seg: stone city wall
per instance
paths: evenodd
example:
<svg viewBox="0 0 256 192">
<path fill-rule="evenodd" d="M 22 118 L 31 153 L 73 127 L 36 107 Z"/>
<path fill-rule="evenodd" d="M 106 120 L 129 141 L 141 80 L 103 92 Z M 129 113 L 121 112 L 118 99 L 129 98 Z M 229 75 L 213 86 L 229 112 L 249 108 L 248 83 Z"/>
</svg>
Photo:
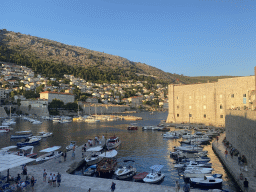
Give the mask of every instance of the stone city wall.
<svg viewBox="0 0 256 192">
<path fill-rule="evenodd" d="M 169 108 L 169 112 L 167 120 L 168 123 L 202 123 L 208 125 L 221 126 L 225 126 L 225 111 L 228 109 L 236 109 L 241 110 L 245 108 L 250 109 L 254 109 L 252 100 L 255 99 L 254 91 L 255 85 L 255 76 L 249 76 L 243 77 L 221 79 L 217 81 L 219 82 L 188 85 L 168 85 Z"/>
<path fill-rule="evenodd" d="M 240 111 L 236 110 L 227 110 L 226 113 L 226 118 L 225 125 L 227 142 L 228 140 L 232 145 L 234 147 L 242 154 L 240 155 L 245 155 L 246 158 L 250 167 L 256 168 L 256 115 L 256 111 L 244 110 Z"/>
<path fill-rule="evenodd" d="M 85 103 L 87 104 L 82 103 L 80 104 L 79 102 L 79 106 L 81 106 L 83 110 L 83 115 L 88 115 L 99 114 L 97 115 L 104 114 L 108 114 L 119 113 L 123 112 L 128 111 L 130 110 L 130 106 L 126 105 L 117 105 L 99 104 L 91 104 Z"/>
</svg>

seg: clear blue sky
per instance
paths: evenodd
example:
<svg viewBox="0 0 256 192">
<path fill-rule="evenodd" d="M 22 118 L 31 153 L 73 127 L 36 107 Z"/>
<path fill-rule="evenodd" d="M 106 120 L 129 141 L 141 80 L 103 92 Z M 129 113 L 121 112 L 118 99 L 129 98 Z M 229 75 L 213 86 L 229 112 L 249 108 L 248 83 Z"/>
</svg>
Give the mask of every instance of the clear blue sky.
<svg viewBox="0 0 256 192">
<path fill-rule="evenodd" d="M 123 57 L 132 61 L 145 63 L 171 73 L 181 74 L 189 76 L 208 76 L 227 75 L 242 76 L 253 75 L 256 64 L 256 1 L 252 0 L 133 0 L 43 0 L 39 1 L 31 0 L 7 0 L 0 3 L 0 29 L 5 29 L 12 31 L 53 40 L 67 44 L 74 45 Z"/>
</svg>

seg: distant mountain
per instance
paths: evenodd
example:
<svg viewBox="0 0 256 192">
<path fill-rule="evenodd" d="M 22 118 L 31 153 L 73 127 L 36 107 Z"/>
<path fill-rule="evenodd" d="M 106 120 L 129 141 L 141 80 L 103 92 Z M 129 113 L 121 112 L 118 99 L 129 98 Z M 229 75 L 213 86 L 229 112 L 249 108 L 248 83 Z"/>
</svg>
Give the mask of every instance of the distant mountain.
<svg viewBox="0 0 256 192">
<path fill-rule="evenodd" d="M 55 65 L 60 65 L 59 67 L 66 65 L 70 67 L 79 67 L 88 69 L 93 68 L 105 72 L 111 72 L 114 70 L 116 75 L 126 76 L 128 79 L 131 74 L 139 76 L 151 77 L 157 80 L 168 83 L 185 83 L 185 84 L 211 81 L 215 81 L 220 78 L 227 78 L 223 76 L 219 77 L 190 77 L 176 74 L 168 73 L 156 68 L 140 62 L 133 62 L 121 57 L 80 47 L 68 45 L 59 42 L 37 37 L 14 32 L 3 29 L 4 30 L 0 30 L 0 60 L 5 61 L 11 61 L 21 65 L 24 60 L 36 63 L 41 62 L 45 63 L 48 62 Z M 39 67 L 34 67 L 36 71 Z M 121 74 L 117 74 L 119 70 Z M 37 72 L 42 72 L 42 70 Z"/>
</svg>

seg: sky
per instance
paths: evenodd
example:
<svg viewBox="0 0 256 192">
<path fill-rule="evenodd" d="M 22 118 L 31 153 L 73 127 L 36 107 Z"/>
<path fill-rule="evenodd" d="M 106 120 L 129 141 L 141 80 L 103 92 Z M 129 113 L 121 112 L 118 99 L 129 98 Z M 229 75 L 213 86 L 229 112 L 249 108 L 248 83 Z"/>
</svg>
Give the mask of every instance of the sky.
<svg viewBox="0 0 256 192">
<path fill-rule="evenodd" d="M 256 0 L 250 0 L 43 0 L 39 1 L 31 0 L 10 0 L 1 2 L 0 11 L 0 29 L 5 29 L 16 32 L 49 39 L 70 45 L 78 46 L 93 50 L 123 57 L 131 61 L 144 63 L 170 73 L 182 74 L 188 76 L 219 76 L 223 75 L 240 76 L 246 76 L 253 75 L 256 64 Z"/>
</svg>

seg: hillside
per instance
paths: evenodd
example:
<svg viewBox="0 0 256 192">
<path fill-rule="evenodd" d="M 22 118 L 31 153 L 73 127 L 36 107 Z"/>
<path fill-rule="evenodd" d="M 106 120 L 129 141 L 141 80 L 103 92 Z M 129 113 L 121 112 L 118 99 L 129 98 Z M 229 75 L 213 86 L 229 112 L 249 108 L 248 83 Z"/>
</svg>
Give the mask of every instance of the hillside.
<svg viewBox="0 0 256 192">
<path fill-rule="evenodd" d="M 115 79 L 114 76 L 117 76 L 128 79 L 137 76 L 154 77 L 152 78 L 161 82 L 170 83 L 185 83 L 185 84 L 211 81 L 215 81 L 219 78 L 226 78 L 224 77 L 190 77 L 168 73 L 154 67 L 138 62 L 133 62 L 121 57 L 87 49 L 80 47 L 67 45 L 62 43 L 37 37 L 9 31 L 4 29 L 0 31 L 0 60 L 20 64 L 29 64 L 37 73 L 46 73 L 44 70 L 48 67 L 50 68 L 67 68 L 63 66 L 68 66 L 67 70 L 62 72 L 73 72 L 74 74 L 83 77 L 94 78 L 88 75 L 90 69 L 98 70 L 98 74 L 107 76 L 107 72 L 111 72 L 111 76 L 107 79 Z M 74 72 L 72 68 L 80 69 L 80 74 L 74 73 Z M 51 69 L 53 74 L 55 70 Z M 59 71 L 55 71 L 58 73 L 62 73 Z M 47 73 L 49 74 L 49 69 Z"/>
</svg>

